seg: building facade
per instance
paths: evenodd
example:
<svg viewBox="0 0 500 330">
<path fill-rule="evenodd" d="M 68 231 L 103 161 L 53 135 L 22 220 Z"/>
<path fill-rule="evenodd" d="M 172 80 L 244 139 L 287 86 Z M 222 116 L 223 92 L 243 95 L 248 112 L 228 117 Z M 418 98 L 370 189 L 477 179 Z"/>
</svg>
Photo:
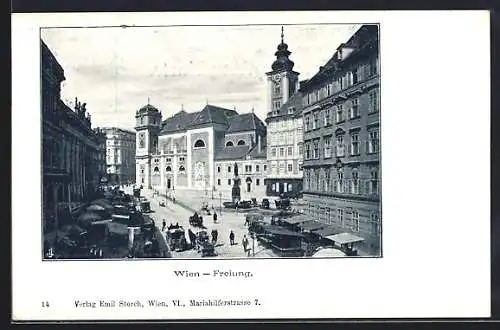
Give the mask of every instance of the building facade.
<svg viewBox="0 0 500 330">
<path fill-rule="evenodd" d="M 303 136 L 302 128 L 303 122 L 301 113 L 302 107 L 299 87 L 298 72 L 293 71 L 294 63 L 288 58 L 291 53 L 288 49 L 288 45 L 284 43 L 282 29 L 281 41 L 275 54 L 276 58 L 271 67 L 272 71 L 266 73 L 267 79 L 267 91 L 266 98 L 267 116 L 266 121 L 268 130 L 267 149 L 267 176 L 265 182 L 267 195 L 272 196 L 288 195 L 297 196 L 302 192 L 303 171 L 302 170 Z"/>
<path fill-rule="evenodd" d="M 99 184 L 100 176 L 99 169 L 104 166 L 100 157 L 99 146 L 102 142 L 102 138 L 91 128 L 91 116 L 86 110 L 86 103 L 81 104 L 76 98 L 74 111 L 60 99 L 61 84 L 65 79 L 64 70 L 45 43 L 41 40 L 41 80 L 42 132 L 42 166 L 43 170 L 42 193 L 43 216 L 45 229 L 51 230 L 57 223 L 59 213 L 64 209 L 71 209 L 73 205 L 83 202 L 92 195 Z"/>
<path fill-rule="evenodd" d="M 203 190 L 207 192 L 227 192 L 223 184 L 222 167 L 229 161 L 232 165 L 236 161 L 245 161 L 256 169 L 256 163 L 262 163 L 266 130 L 265 126 L 254 113 L 239 114 L 235 111 L 207 104 L 201 111 L 189 113 L 183 110 L 163 121 L 161 113 L 156 107 L 148 104 L 136 112 L 136 118 L 136 174 L 136 184 L 162 191 L 171 191 L 177 189 L 186 189 Z M 251 180 L 250 189 L 257 188 L 257 179 L 249 175 Z M 263 182 L 259 179 L 259 186 Z"/>
<path fill-rule="evenodd" d="M 136 152 L 136 136 L 135 132 L 115 127 L 105 127 L 101 129 L 105 134 L 106 138 L 106 171 L 109 184 L 110 183 L 121 185 L 135 182 L 136 160 L 135 162 Z"/>
<path fill-rule="evenodd" d="M 304 133 L 304 201 L 306 205 L 306 213 L 314 219 L 325 223 L 335 228 L 340 232 L 347 232 L 363 240 L 357 244 L 359 250 L 372 255 L 379 255 L 381 250 L 380 158 L 380 110 L 379 41 L 377 25 L 364 25 L 345 43 L 340 45 L 331 59 L 309 80 L 301 87 L 303 107 Z"/>
</svg>

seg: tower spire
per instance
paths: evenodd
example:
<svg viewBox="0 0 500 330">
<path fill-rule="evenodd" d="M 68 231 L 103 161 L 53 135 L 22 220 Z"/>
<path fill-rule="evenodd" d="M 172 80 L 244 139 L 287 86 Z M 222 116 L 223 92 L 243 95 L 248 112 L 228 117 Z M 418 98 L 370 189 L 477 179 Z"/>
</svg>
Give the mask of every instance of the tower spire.
<svg viewBox="0 0 500 330">
<path fill-rule="evenodd" d="M 149 106 L 150 102 L 150 97 L 148 95 L 148 99 L 147 103 Z"/>
<path fill-rule="evenodd" d="M 284 28 L 282 25 L 281 30 L 281 42 L 283 45 L 284 41 Z"/>
</svg>

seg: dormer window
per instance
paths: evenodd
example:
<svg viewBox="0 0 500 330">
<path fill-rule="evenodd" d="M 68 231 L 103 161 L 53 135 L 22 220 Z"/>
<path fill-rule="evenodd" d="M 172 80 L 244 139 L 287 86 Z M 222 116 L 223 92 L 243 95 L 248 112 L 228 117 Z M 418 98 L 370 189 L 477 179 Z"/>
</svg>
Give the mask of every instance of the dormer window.
<svg viewBox="0 0 500 330">
<path fill-rule="evenodd" d="M 234 145 L 232 141 L 228 141 L 226 144 L 226 147 L 230 147 L 234 146 Z"/>
<path fill-rule="evenodd" d="M 245 141 L 243 140 L 239 140 L 237 144 L 239 146 L 244 146 L 245 145 Z"/>
<path fill-rule="evenodd" d="M 288 107 L 288 114 L 293 114 L 295 110 L 295 108 L 294 107 L 290 107 L 289 109 Z"/>
</svg>

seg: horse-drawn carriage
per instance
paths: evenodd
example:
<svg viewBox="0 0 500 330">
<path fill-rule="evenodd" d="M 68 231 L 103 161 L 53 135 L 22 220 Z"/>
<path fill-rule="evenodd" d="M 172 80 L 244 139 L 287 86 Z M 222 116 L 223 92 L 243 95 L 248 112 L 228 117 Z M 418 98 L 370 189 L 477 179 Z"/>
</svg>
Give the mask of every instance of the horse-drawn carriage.
<svg viewBox="0 0 500 330">
<path fill-rule="evenodd" d="M 211 256 L 215 256 L 215 245 L 211 242 L 210 241 L 209 236 L 207 232 L 203 230 L 203 231 L 198 232 L 196 235 L 196 244 L 198 252 L 201 252 L 202 256 L 202 257 Z"/>
<path fill-rule="evenodd" d="M 190 225 L 195 227 L 199 227 L 203 228 L 203 217 L 195 213 L 194 215 L 189 218 L 189 223 Z"/>
<path fill-rule="evenodd" d="M 184 228 L 180 226 L 170 226 L 166 234 L 167 242 L 170 247 L 171 250 L 176 251 L 183 251 L 187 249 L 187 240 L 186 240 Z"/>
</svg>

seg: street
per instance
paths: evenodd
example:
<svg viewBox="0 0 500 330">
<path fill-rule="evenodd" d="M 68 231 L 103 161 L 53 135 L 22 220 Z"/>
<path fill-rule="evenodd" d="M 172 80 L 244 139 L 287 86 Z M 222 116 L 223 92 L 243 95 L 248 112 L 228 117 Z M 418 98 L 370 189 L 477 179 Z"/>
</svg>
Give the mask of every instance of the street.
<svg viewBox="0 0 500 330">
<path fill-rule="evenodd" d="M 242 244 L 243 235 L 247 235 L 249 243 L 248 249 L 252 249 L 252 240 L 245 225 L 245 213 L 224 212 L 223 209 L 222 215 L 218 213 L 217 223 L 213 223 L 213 215 L 207 215 L 198 210 L 198 214 L 203 215 L 203 224 L 206 228 L 208 235 L 214 229 L 218 231 L 218 240 L 215 248 L 216 256 L 211 258 L 245 258 L 249 257 L 248 253 L 244 251 Z M 189 225 L 189 218 L 194 213 L 167 199 L 165 207 L 159 206 L 159 201 L 165 201 L 165 197 L 159 196 L 153 197 L 153 191 L 149 190 L 143 189 L 140 194 L 150 200 L 152 213 L 147 214 L 154 220 L 157 227 L 161 230 L 163 220 L 165 220 L 167 227 L 171 224 L 177 223 L 185 229 L 186 233 L 186 241 L 190 242 L 187 232 L 190 227 L 193 232 L 198 232 L 203 229 L 195 227 Z M 172 257 L 184 259 L 201 258 L 201 254 L 194 249 L 180 252 L 172 251 Z M 268 258 L 277 257 L 270 249 L 266 249 L 259 245 L 256 239 L 255 244 L 255 257 L 260 258 Z M 229 236 L 232 229 L 235 235 L 235 245 L 231 246 L 229 242 Z M 192 209 L 201 209 L 201 200 L 199 205 L 192 205 Z M 131 194 L 133 187 L 125 188 L 125 192 Z M 254 257 L 252 251 L 250 251 L 250 257 Z"/>
</svg>

